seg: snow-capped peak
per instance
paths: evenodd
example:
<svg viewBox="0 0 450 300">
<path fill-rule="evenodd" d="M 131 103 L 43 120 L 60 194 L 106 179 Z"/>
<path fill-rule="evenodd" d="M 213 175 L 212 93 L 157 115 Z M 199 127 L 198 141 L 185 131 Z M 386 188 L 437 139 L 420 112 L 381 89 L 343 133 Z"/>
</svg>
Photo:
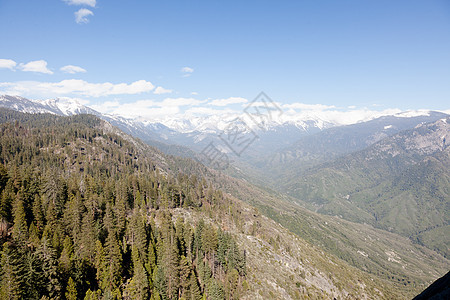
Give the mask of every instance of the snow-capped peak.
<svg viewBox="0 0 450 300">
<path fill-rule="evenodd" d="M 413 117 L 424 116 L 428 116 L 430 115 L 430 111 L 428 110 L 411 110 L 407 111 L 395 114 L 394 116 L 397 117 L 408 118 Z"/>
<path fill-rule="evenodd" d="M 47 107 L 52 109 L 54 111 L 58 111 L 61 115 L 69 116 L 79 114 L 98 114 L 98 113 L 80 103 L 77 99 L 69 98 L 55 98 L 57 99 L 35 100 L 31 100 L 33 101 Z"/>
</svg>

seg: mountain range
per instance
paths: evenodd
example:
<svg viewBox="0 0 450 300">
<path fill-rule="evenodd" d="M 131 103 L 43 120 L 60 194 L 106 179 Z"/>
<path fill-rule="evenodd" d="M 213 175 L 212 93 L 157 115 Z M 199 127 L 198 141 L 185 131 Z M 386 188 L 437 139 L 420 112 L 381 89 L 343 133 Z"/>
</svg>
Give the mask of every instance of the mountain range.
<svg viewBox="0 0 450 300">
<path fill-rule="evenodd" d="M 249 265 L 263 275 L 264 282 L 274 288 L 262 288 L 257 278 L 247 280 L 268 298 L 296 298 L 296 280 L 301 287 L 306 282 L 314 282 L 315 295 L 320 295 L 319 289 L 338 298 L 349 297 L 348 286 L 344 288 L 323 279 L 323 274 L 334 274 L 330 265 L 314 258 L 315 271 L 307 270 L 305 281 L 290 271 L 292 264 L 296 266 L 301 255 L 305 255 L 301 261 L 310 263 L 317 251 L 345 270 L 346 277 L 356 269 L 360 280 L 368 287 L 366 279 L 375 280 L 384 294 L 377 294 L 376 290 L 357 292 L 355 298 L 407 298 L 413 296 L 448 270 L 449 223 L 448 197 L 450 193 L 448 136 L 450 119 L 445 113 L 425 111 L 396 114 L 345 126 L 324 121 L 302 120 L 307 126 L 296 126 L 300 123 L 273 124 L 257 132 L 259 139 L 239 157 L 234 156 L 231 166 L 222 172 L 201 165 L 189 158 L 198 158 L 198 154 L 209 141 L 219 142 L 220 127 L 205 126 L 196 126 L 183 120 L 183 129 L 171 123 L 153 123 L 102 114 L 69 99 L 60 99 L 40 101 L 10 96 L 0 96 L 0 106 L 27 113 L 46 113 L 62 116 L 71 116 L 88 113 L 104 120 L 102 128 L 129 141 L 138 149 L 130 152 L 147 153 L 165 174 L 181 172 L 207 178 L 214 186 L 235 199 L 246 202 L 235 205 L 245 206 L 244 236 L 240 230 L 234 232 L 242 246 L 260 253 L 249 260 Z M 265 263 L 258 260 L 270 248 L 266 272 L 259 268 Z M 144 142 L 159 148 L 162 152 L 146 145 L 130 136 L 138 137 Z M 306 249 L 311 249 L 293 254 L 292 249 Z M 280 273 L 279 277 L 270 275 L 267 270 Z M 254 298 L 258 290 L 252 287 L 251 292 Z M 319 277 L 312 276 L 316 271 Z"/>
<path fill-rule="evenodd" d="M 342 123 L 335 120 L 326 120 L 322 117 L 311 113 L 292 119 L 274 118 L 267 122 L 262 127 L 250 121 L 247 114 L 226 114 L 222 116 L 212 115 L 182 119 L 178 118 L 169 118 L 157 121 L 142 120 L 142 118 L 126 118 L 122 116 L 101 113 L 82 104 L 76 100 L 69 98 L 61 98 L 42 100 L 34 100 L 16 96 L 2 95 L 0 99 L 0 106 L 23 112 L 36 113 L 49 113 L 64 116 L 86 113 L 95 115 L 107 121 L 127 133 L 140 138 L 148 143 L 167 148 L 167 145 L 185 146 L 197 152 L 202 151 L 209 143 L 214 142 L 223 153 L 232 154 L 232 150 L 225 146 L 219 135 L 237 130 L 246 137 L 256 137 L 250 148 L 241 155 L 231 157 L 234 159 L 255 164 L 263 157 L 271 156 L 269 160 L 275 162 L 280 158 L 285 159 L 293 154 L 292 149 L 298 148 L 302 138 L 311 136 L 316 133 L 325 132 L 329 135 L 339 134 Z M 333 153 L 340 154 L 344 148 L 348 151 L 355 150 L 376 140 L 420 123 L 428 122 L 442 117 L 446 114 L 422 110 L 424 111 L 408 111 L 378 118 L 372 121 L 376 116 L 362 117 L 359 123 L 349 126 L 354 126 L 350 131 L 359 132 L 352 136 L 346 136 L 345 132 L 341 137 L 341 141 L 334 140 L 335 146 L 343 149 Z M 304 149 L 296 149 L 301 152 L 293 155 L 296 161 L 300 155 L 300 161 L 305 157 L 310 160 L 309 156 L 303 155 Z M 361 136 L 367 136 L 369 130 L 368 140 L 365 143 L 346 147 L 354 142 L 359 143 Z M 179 155 L 194 155 L 188 151 L 182 150 L 175 153 Z M 303 139 L 304 144 L 316 147 L 307 139 Z M 338 131 L 327 131 L 333 127 Z M 328 157 L 327 152 L 322 155 Z"/>
</svg>

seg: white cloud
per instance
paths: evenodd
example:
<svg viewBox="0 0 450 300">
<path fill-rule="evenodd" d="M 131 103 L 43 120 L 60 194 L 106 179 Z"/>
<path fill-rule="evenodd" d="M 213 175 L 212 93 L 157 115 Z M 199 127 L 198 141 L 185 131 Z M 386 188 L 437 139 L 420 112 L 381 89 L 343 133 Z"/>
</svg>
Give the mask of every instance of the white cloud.
<svg viewBox="0 0 450 300">
<path fill-rule="evenodd" d="M 160 95 L 161 94 L 165 94 L 172 93 L 172 90 L 163 88 L 164 87 L 159 86 L 155 89 L 154 94 Z"/>
<path fill-rule="evenodd" d="M 168 107 L 154 107 L 136 106 L 136 104 L 124 104 L 118 109 L 113 112 L 115 114 L 119 114 L 125 117 L 131 117 L 129 118 L 137 117 L 141 117 L 146 120 L 150 120 L 157 119 L 163 117 L 172 116 L 180 113 L 180 108 L 176 106 Z"/>
<path fill-rule="evenodd" d="M 181 72 L 186 73 L 193 73 L 194 71 L 194 69 L 189 67 L 183 67 L 181 70 Z"/>
<path fill-rule="evenodd" d="M 96 6 L 96 0 L 65 0 L 63 1 L 70 5 L 84 5 L 94 7 Z"/>
<path fill-rule="evenodd" d="M 182 74 L 183 72 L 183 77 L 187 77 L 191 76 L 194 71 L 194 69 L 189 67 L 183 67 L 181 70 Z"/>
<path fill-rule="evenodd" d="M 192 98 L 166 98 L 158 105 L 163 106 L 194 106 L 199 105 L 205 102 L 204 100 L 199 100 Z"/>
<path fill-rule="evenodd" d="M 125 117 L 142 117 L 147 119 L 151 119 L 170 115 L 174 115 L 180 112 L 179 106 L 173 105 L 163 105 L 162 102 L 156 102 L 152 100 L 140 100 L 134 102 L 121 104 L 116 101 L 108 101 L 101 104 L 92 106 L 92 108 L 104 113 L 109 113 L 119 115 Z"/>
<path fill-rule="evenodd" d="M 81 98 L 73 97 L 58 97 L 58 99 L 63 100 L 65 100 L 69 102 L 74 102 L 74 101 L 79 103 L 80 104 L 87 106 L 90 102 L 89 100 Z"/>
<path fill-rule="evenodd" d="M 90 83 L 83 80 L 71 79 L 58 82 L 40 82 L 32 81 L 8 82 L 0 83 L 0 92 L 2 93 L 26 96 L 30 95 L 34 97 L 37 95 L 42 96 L 47 96 L 52 97 L 62 95 L 81 95 L 91 97 L 97 97 L 113 95 L 128 94 L 127 95 L 144 93 L 153 90 L 154 86 L 151 82 L 143 80 L 135 81 L 130 84 L 124 83 L 114 84 L 109 82 L 101 83 Z"/>
<path fill-rule="evenodd" d="M 76 23 L 80 24 L 83 23 L 88 23 L 89 21 L 87 17 L 94 14 L 91 10 L 84 8 L 82 8 L 80 9 L 74 13 L 75 17 Z"/>
<path fill-rule="evenodd" d="M 216 109 L 208 107 L 196 106 L 198 107 L 192 107 L 187 110 L 186 111 L 186 115 L 193 116 L 203 115 L 204 116 L 220 116 L 233 114 L 233 118 L 238 116 L 241 112 L 242 111 L 237 111 L 229 109 Z"/>
<path fill-rule="evenodd" d="M 402 111 L 398 109 L 388 109 L 380 111 L 367 109 L 349 110 L 351 111 L 338 110 L 334 109 L 330 110 L 303 110 L 299 112 L 292 109 L 291 110 L 285 111 L 282 115 L 282 119 L 287 120 L 302 120 L 313 119 L 331 122 L 338 125 L 347 125 L 354 124 L 359 122 L 368 121 L 382 116 L 395 114 Z"/>
<path fill-rule="evenodd" d="M 154 89 L 154 85 L 151 82 L 143 80 L 139 80 L 134 82 L 130 84 L 123 83 L 112 85 L 112 89 L 108 92 L 110 95 L 119 94 L 139 94 L 144 92 L 148 92 Z M 105 84 L 109 84 L 111 83 L 107 83 Z"/>
<path fill-rule="evenodd" d="M 318 111 L 336 108 L 334 105 L 329 106 L 331 105 L 315 104 L 308 104 L 296 102 L 297 103 L 285 104 L 281 106 L 284 108 L 305 110 L 315 110 L 313 111 L 320 110 Z"/>
<path fill-rule="evenodd" d="M 229 97 L 231 98 L 223 99 L 216 99 L 208 103 L 211 105 L 218 106 L 227 106 L 233 104 L 247 103 L 248 101 L 247 99 L 240 97 Z"/>
<path fill-rule="evenodd" d="M 44 60 L 38 60 L 36 61 L 32 61 L 25 64 L 21 63 L 19 66 L 19 67 L 22 71 L 29 72 L 35 72 L 47 74 L 53 74 L 53 72 L 47 68 L 47 62 Z"/>
<path fill-rule="evenodd" d="M 198 95 L 198 92 L 191 92 L 191 95 Z"/>
<path fill-rule="evenodd" d="M 200 100 L 192 98 L 166 98 L 161 101 L 156 101 L 151 99 L 134 101 L 135 102 L 121 103 L 117 101 L 108 101 L 91 106 L 91 108 L 104 113 L 108 113 L 128 117 L 140 117 L 146 120 L 160 120 L 169 117 L 179 117 L 191 109 L 203 109 L 199 106 L 207 101 L 203 100 Z"/>
<path fill-rule="evenodd" d="M 86 70 L 78 66 L 71 65 L 67 65 L 65 66 L 60 68 L 61 71 L 67 73 L 71 74 L 80 73 L 85 73 L 86 71 Z"/>
<path fill-rule="evenodd" d="M 14 70 L 14 69 L 17 64 L 15 61 L 8 59 L 0 59 L 0 69 L 5 68 L 7 69 Z"/>
<path fill-rule="evenodd" d="M 109 113 L 113 111 L 119 107 L 120 105 L 119 101 L 115 100 L 117 101 L 107 101 L 96 104 L 90 105 L 91 108 L 97 111 L 105 113 Z"/>
</svg>

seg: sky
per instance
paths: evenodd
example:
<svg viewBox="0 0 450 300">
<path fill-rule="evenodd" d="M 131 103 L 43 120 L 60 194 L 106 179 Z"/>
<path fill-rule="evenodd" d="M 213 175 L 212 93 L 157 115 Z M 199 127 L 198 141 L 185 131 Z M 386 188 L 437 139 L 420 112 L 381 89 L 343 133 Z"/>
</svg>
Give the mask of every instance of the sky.
<svg viewBox="0 0 450 300">
<path fill-rule="evenodd" d="M 300 111 L 371 111 L 421 109 L 450 110 L 450 1 L 381 1 L 219 1 L 51 0 L 0 0 L 0 94 L 12 94 L 34 99 L 62 97 L 74 98 L 100 111 L 130 116 L 140 115 L 149 119 L 164 115 L 176 115 L 187 111 L 207 114 L 240 110 L 263 91 L 284 109 Z"/>
</svg>

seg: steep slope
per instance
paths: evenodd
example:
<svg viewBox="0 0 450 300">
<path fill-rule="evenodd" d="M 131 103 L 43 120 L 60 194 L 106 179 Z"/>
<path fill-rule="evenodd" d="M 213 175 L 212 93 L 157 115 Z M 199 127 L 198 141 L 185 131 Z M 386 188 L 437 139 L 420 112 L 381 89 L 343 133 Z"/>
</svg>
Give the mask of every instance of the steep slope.
<svg viewBox="0 0 450 300">
<path fill-rule="evenodd" d="M 413 300 L 427 300 L 425 299 L 434 300 L 442 300 L 449 299 L 450 295 L 450 272 L 443 276 L 444 277 L 438 279 L 425 290 L 414 298 Z"/>
<path fill-rule="evenodd" d="M 443 254 L 448 255 L 448 234 L 433 238 L 433 232 L 448 232 L 449 208 L 450 149 L 446 140 L 450 132 L 449 117 L 430 124 L 420 125 L 414 129 L 401 132 L 391 137 L 382 140 L 367 149 L 340 158 L 333 162 L 309 170 L 307 174 L 290 181 L 284 186 L 292 196 L 314 205 L 319 212 L 341 216 L 349 220 L 360 222 L 366 222 L 420 241 L 433 249 L 439 249 Z"/>
<path fill-rule="evenodd" d="M 2 260 L 1 295 L 7 298 L 11 293 L 25 297 L 58 297 L 62 295 L 125 298 L 182 296 L 198 298 L 203 294 L 212 299 L 234 298 L 257 299 L 279 298 L 296 299 L 304 295 L 311 298 L 364 299 L 407 298 L 414 290 L 400 290 L 392 283 L 361 271 L 301 239 L 239 200 L 214 188 L 210 178 L 180 173 L 180 169 L 202 169 L 206 174 L 212 172 L 194 162 L 165 155 L 92 116 L 83 115 L 65 118 L 48 115 L 31 115 L 2 110 L 0 114 L 1 126 L 1 194 L 2 240 Z M 178 281 L 185 275 L 188 281 Z M 17 283 L 8 287 L 10 281 Z"/>
</svg>

